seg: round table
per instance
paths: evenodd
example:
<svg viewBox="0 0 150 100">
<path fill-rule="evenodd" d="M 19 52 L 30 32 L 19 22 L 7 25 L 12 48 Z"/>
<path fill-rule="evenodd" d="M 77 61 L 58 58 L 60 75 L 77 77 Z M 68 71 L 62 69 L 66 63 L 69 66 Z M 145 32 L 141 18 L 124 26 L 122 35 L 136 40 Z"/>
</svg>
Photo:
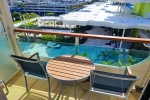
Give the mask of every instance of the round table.
<svg viewBox="0 0 150 100">
<path fill-rule="evenodd" d="M 62 55 L 64 56 L 60 56 L 53 59 L 49 61 L 46 67 L 47 72 L 49 76 L 59 81 L 60 83 L 61 81 L 61 87 L 59 95 L 57 99 L 59 99 L 60 96 L 62 91 L 62 85 L 68 85 L 72 84 L 72 85 L 74 89 L 74 93 L 75 99 L 76 100 L 76 98 L 75 87 L 76 83 L 84 81 L 88 79 L 90 74 L 90 70 L 94 69 L 94 65 L 92 61 L 89 59 L 85 57 L 77 55 Z"/>
</svg>

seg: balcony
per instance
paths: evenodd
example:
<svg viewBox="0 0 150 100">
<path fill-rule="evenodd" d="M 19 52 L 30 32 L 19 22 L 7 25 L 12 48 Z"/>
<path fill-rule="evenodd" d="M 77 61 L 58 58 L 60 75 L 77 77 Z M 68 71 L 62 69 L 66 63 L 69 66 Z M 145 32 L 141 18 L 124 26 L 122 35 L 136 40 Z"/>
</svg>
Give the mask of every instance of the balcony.
<svg viewBox="0 0 150 100">
<path fill-rule="evenodd" d="M 9 92 L 8 97 L 7 95 L 8 100 L 48 100 L 47 91 L 47 82 L 45 81 L 39 80 L 32 78 L 27 78 L 29 84 L 28 84 L 31 89 L 28 93 L 26 92 L 24 82 L 23 77 L 20 71 L 14 78 L 9 81 L 7 85 L 9 90 Z M 51 93 L 52 99 L 50 100 L 56 100 L 57 97 L 59 92 L 60 87 L 60 83 L 53 79 L 51 79 Z M 73 90 L 72 87 L 64 87 L 62 94 L 59 100 L 74 100 Z M 91 100 L 116 100 L 116 98 L 103 95 L 92 93 L 91 96 Z M 77 84 L 76 88 L 77 98 L 79 100 L 87 100 L 88 95 L 88 91 L 86 92 L 82 91 Z M 138 100 L 140 93 L 135 92 L 131 92 L 133 93 L 130 93 L 129 98 L 128 100 Z M 82 83 L 81 85 L 86 89 L 90 88 L 88 87 L 90 86 L 86 83 Z M 123 99 L 119 99 L 117 100 L 121 100 Z"/>
<path fill-rule="evenodd" d="M 8 100 L 48 100 L 48 87 L 46 81 L 39 80 L 32 78 L 27 77 L 28 83 L 30 90 L 31 91 L 27 92 L 24 84 L 24 78 L 21 72 L 19 67 L 8 55 L 13 54 L 23 56 L 28 56 L 35 52 L 39 52 L 41 60 L 47 62 L 58 56 L 68 54 L 84 56 L 93 62 L 95 70 L 114 73 L 117 74 L 123 74 L 126 66 L 130 66 L 134 76 L 140 76 L 140 80 L 136 84 L 136 91 L 130 93 L 128 100 L 138 100 L 141 94 L 141 88 L 144 87 L 146 82 L 149 78 L 150 73 L 149 71 L 150 67 L 149 64 L 150 60 L 149 51 L 135 50 L 130 49 L 118 48 L 122 46 L 102 46 L 101 44 L 97 46 L 84 44 L 82 40 L 86 39 L 95 40 L 93 39 L 101 40 L 99 39 L 105 40 L 112 41 L 117 44 L 118 43 L 122 44 L 122 41 L 129 42 L 146 43 L 150 43 L 150 39 L 137 38 L 125 37 L 110 36 L 102 35 L 84 34 L 78 33 L 68 33 L 43 31 L 39 30 L 19 29 L 14 29 L 12 24 L 12 19 L 6 17 L 9 16 L 10 17 L 9 13 L 6 13 L 7 11 L 2 3 L 2 1 L 0 8 L 2 7 L 2 15 L 0 12 L 0 56 L 1 54 L 0 61 L 0 80 L 5 80 L 6 81 L 9 92 L 7 96 Z M 89 86 L 89 82 L 79 82 L 75 87 L 77 95 L 77 100 L 87 100 L 89 93 L 88 94 Z M 60 82 L 50 77 L 51 88 L 51 92 L 52 100 L 56 100 L 59 93 L 60 86 Z M 75 100 L 72 87 L 65 86 L 59 100 Z M 101 94 L 91 93 L 91 100 L 116 100 L 117 98 L 110 96 L 103 95 Z M 50 40 L 46 39 L 47 37 L 44 39 L 39 36 L 50 35 L 49 37 L 55 37 Z M 88 91 L 82 91 L 79 87 L 79 83 Z M 64 40 L 66 42 L 59 41 L 58 42 L 58 38 Z M 78 74 L 74 74 L 75 77 Z M 49 45 L 49 43 L 52 44 L 53 45 Z"/>
<path fill-rule="evenodd" d="M 61 36 L 65 36 L 74 37 L 74 42 L 76 43 L 65 43 L 53 41 L 50 41 L 61 45 L 61 47 L 59 48 L 51 48 L 47 47 L 47 42 L 50 42 L 48 41 L 43 41 L 36 37 L 36 39 L 31 39 L 31 37 L 21 38 L 16 38 L 15 40 L 18 45 L 19 50 L 20 48 L 20 53 L 24 56 L 28 56 L 35 52 L 39 52 L 40 56 L 42 60 L 48 62 L 49 60 L 54 58 L 60 55 L 68 54 L 79 55 L 87 57 L 93 61 L 95 65 L 95 69 L 97 70 L 115 73 L 122 74 L 125 67 L 126 66 L 130 66 L 133 72 L 133 74 L 141 77 L 140 81 L 137 82 L 136 85 L 142 88 L 147 80 L 149 72 L 147 72 L 147 69 L 149 69 L 149 53 L 146 51 L 136 50 L 122 49 L 109 47 L 94 46 L 90 46 L 79 44 L 79 37 L 86 38 L 114 40 L 122 41 L 139 42 L 150 43 L 149 39 L 123 37 L 106 36 L 100 35 L 81 34 L 71 33 L 50 32 L 37 30 L 19 29 L 15 29 L 15 34 L 18 35 L 23 34 L 23 35 L 31 33 L 37 34 L 37 36 L 40 34 L 47 34 Z M 8 88 L 10 92 L 9 93 L 7 97 L 8 99 L 15 100 L 28 100 L 32 99 L 36 100 L 38 99 L 42 100 L 46 100 L 48 99 L 47 92 L 47 82 L 31 78 L 27 78 L 29 87 L 32 89 L 28 92 L 26 92 L 24 84 L 23 76 L 22 76 L 21 72 L 19 72 L 12 78 L 7 83 Z M 52 100 L 56 99 L 58 95 L 60 87 L 60 83 L 54 79 L 50 79 L 51 83 L 51 90 Z M 74 100 L 74 96 L 73 94 L 72 87 L 65 87 L 59 100 L 65 99 L 68 100 Z M 77 99 L 82 100 L 87 100 L 88 95 L 88 91 L 82 91 L 79 87 L 79 82 L 76 86 Z M 91 96 L 91 100 L 115 100 L 116 98 L 108 96 L 92 93 Z M 137 100 L 139 97 L 141 93 L 139 92 L 131 92 L 128 100 Z M 88 90 L 90 84 L 86 83 L 80 83 L 84 88 Z"/>
<path fill-rule="evenodd" d="M 33 53 L 38 51 L 42 59 L 43 60 L 48 61 L 51 59 L 60 55 L 69 54 L 76 54 L 88 57 L 89 58 L 94 62 L 96 66 L 95 68 L 98 70 L 110 71 L 116 73 L 122 73 L 122 68 L 123 70 L 126 65 L 126 64 L 121 66 L 114 64 L 112 67 L 112 63 L 108 64 L 104 63 L 99 64 L 100 60 L 100 58 L 98 62 L 97 59 L 97 52 L 100 52 L 104 50 L 110 51 L 111 50 L 115 50 L 120 52 L 120 55 L 124 55 L 125 50 L 129 55 L 127 56 L 130 56 L 130 54 L 140 54 L 142 54 L 137 56 L 139 57 L 133 57 L 133 59 L 140 59 L 139 61 L 130 65 L 132 70 L 136 75 L 141 75 L 145 73 L 146 72 L 141 70 L 141 64 L 143 65 L 144 63 L 148 61 L 149 53 L 145 51 L 136 50 L 118 49 L 102 47 L 91 46 L 75 44 L 75 43 L 66 43 L 54 42 L 61 45 L 61 48 L 51 48 L 47 47 L 47 42 L 49 41 L 29 41 L 28 38 L 20 39 L 19 39 L 17 40 L 19 44 L 21 51 L 24 56 L 28 56 L 32 54 Z M 9 82 L 8 80 L 7 84 L 9 91 L 7 98 L 13 100 L 35 100 L 39 99 L 42 100 L 46 100 L 48 99 L 47 92 L 47 82 L 45 81 L 39 80 L 32 78 L 27 77 L 28 83 L 28 87 L 29 85 L 30 91 L 26 93 L 23 77 L 21 73 L 22 72 L 18 72 Z M 31 33 L 40 34 L 38 33 L 45 34 L 59 35 L 66 36 L 75 36 L 76 38 L 80 37 L 93 38 L 101 38 L 105 39 L 130 41 L 134 42 L 141 41 L 147 42 L 150 40 L 144 39 L 132 38 L 132 39 L 124 37 L 125 38 L 107 36 L 89 35 L 78 34 L 70 33 L 64 33 L 50 32 L 35 30 L 16 29 L 14 30 L 17 34 L 17 32 L 21 32 L 23 34 L 27 33 Z M 51 84 L 51 90 L 52 100 L 55 100 L 57 97 L 59 92 L 60 84 L 59 82 L 51 78 L 50 80 Z M 74 96 L 72 91 L 72 87 L 65 87 L 59 100 L 65 99 L 68 100 L 74 100 Z M 104 95 L 92 93 L 91 96 L 91 100 L 117 100 L 115 99 L 117 98 Z M 79 87 L 79 85 L 76 86 L 77 99 L 82 100 L 87 100 L 88 95 L 88 91 L 82 91 Z M 137 92 L 134 92 L 130 93 L 129 98 L 128 100 L 138 100 L 139 97 L 141 93 Z M 86 83 L 80 83 L 84 88 L 88 90 L 90 84 Z M 140 69 L 141 73 L 137 74 L 137 73 Z M 48 52 L 45 52 L 46 49 L 49 49 Z M 90 58 L 94 56 L 96 58 Z M 141 84 L 139 81 L 137 84 Z M 76 43 L 77 42 L 78 39 L 76 39 Z M 123 56 L 119 56 L 117 57 L 121 57 Z M 61 52 L 64 51 L 66 52 Z M 123 99 L 118 99 L 121 100 Z"/>
</svg>

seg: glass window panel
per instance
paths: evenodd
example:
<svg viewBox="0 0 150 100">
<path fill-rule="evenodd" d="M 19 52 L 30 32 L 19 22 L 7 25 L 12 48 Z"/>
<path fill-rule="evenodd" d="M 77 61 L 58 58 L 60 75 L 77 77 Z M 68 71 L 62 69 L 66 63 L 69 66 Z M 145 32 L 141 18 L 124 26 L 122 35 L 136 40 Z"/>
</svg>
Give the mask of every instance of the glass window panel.
<svg viewBox="0 0 150 100">
<path fill-rule="evenodd" d="M 11 49 L 10 49 L 8 41 L 5 35 L 4 36 L 0 36 L 0 80 L 6 80 L 7 79 L 17 71 L 16 65 L 15 64 L 13 60 L 9 55 L 12 54 Z"/>
<path fill-rule="evenodd" d="M 0 18 L 0 33 L 3 33 L 4 31 L 3 23 L 2 22 Z"/>
</svg>

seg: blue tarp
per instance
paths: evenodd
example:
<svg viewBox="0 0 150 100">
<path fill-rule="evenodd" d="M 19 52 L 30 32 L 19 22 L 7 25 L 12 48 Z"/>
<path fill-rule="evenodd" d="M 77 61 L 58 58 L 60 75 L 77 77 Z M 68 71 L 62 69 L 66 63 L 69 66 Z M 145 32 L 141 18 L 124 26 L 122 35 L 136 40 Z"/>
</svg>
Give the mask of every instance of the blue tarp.
<svg viewBox="0 0 150 100">
<path fill-rule="evenodd" d="M 134 4 L 128 3 L 126 5 L 129 9 L 133 10 L 134 6 Z"/>
<path fill-rule="evenodd" d="M 20 7 L 19 8 L 17 7 L 14 8 L 10 8 L 11 13 L 12 12 L 17 11 L 22 11 L 24 9 Z"/>
</svg>

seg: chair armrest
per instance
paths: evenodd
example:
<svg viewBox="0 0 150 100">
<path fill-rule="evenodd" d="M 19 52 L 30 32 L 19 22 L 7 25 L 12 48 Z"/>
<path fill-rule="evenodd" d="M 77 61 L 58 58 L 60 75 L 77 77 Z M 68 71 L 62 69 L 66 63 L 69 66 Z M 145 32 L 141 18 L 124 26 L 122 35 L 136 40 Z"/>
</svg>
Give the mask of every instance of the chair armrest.
<svg viewBox="0 0 150 100">
<path fill-rule="evenodd" d="M 28 57 L 29 58 L 31 58 L 35 56 L 36 55 L 38 60 L 39 58 L 40 60 L 39 53 L 37 52 Z"/>
<path fill-rule="evenodd" d="M 131 76 L 133 75 L 131 70 L 129 66 L 127 66 L 125 70 L 126 71 L 128 71 L 124 73 Z M 134 91 L 136 91 L 135 84 L 132 88 L 132 91 L 136 92 Z"/>
</svg>

